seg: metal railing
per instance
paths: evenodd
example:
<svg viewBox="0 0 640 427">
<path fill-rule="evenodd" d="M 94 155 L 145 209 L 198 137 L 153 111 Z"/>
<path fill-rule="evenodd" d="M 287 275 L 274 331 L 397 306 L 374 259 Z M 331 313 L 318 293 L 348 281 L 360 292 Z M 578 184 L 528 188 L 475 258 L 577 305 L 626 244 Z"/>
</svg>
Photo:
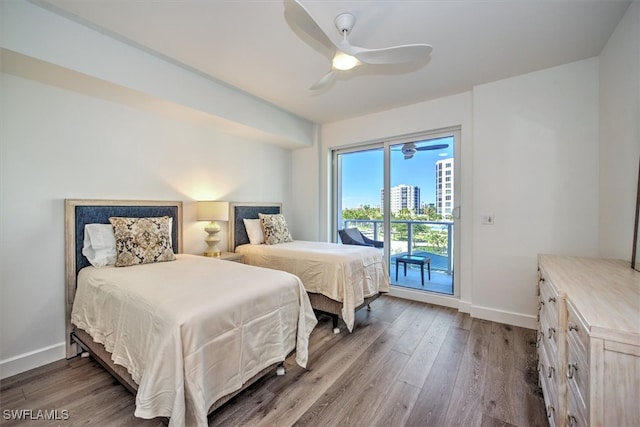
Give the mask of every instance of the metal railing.
<svg viewBox="0 0 640 427">
<path fill-rule="evenodd" d="M 453 243 L 453 222 L 437 221 L 402 220 L 390 220 L 390 227 L 391 243 L 406 243 L 406 250 L 393 254 L 394 247 L 390 248 L 390 257 L 401 254 L 410 255 L 415 252 L 424 251 L 429 252 L 446 257 L 446 273 L 451 274 L 453 270 L 453 259 L 452 255 Z M 375 240 L 384 240 L 383 225 L 383 220 L 357 219 L 346 219 L 342 221 L 344 228 L 356 227 L 366 236 Z"/>
</svg>

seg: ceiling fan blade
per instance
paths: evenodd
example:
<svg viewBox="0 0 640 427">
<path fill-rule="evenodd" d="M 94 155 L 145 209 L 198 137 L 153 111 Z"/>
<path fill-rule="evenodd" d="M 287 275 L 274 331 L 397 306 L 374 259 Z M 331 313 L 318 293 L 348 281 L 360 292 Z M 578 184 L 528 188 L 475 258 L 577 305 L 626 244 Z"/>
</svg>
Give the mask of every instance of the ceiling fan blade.
<svg viewBox="0 0 640 427">
<path fill-rule="evenodd" d="M 310 90 L 318 90 L 323 88 L 330 84 L 334 79 L 335 77 L 336 72 L 335 71 L 331 71 L 326 74 L 319 80 L 313 85 L 310 88 Z"/>
<path fill-rule="evenodd" d="M 298 27 L 308 35 L 328 49 L 335 50 L 336 46 L 316 22 L 306 8 L 300 4 L 297 0 L 284 0 L 285 15 L 289 16 Z"/>
<path fill-rule="evenodd" d="M 448 148 L 449 145 L 447 144 L 435 144 L 437 145 L 432 145 L 420 147 L 416 147 L 417 152 L 418 151 L 422 151 L 435 150 Z"/>
<path fill-rule="evenodd" d="M 427 58 L 430 54 L 432 50 L 432 46 L 425 44 L 414 44 L 378 49 L 368 49 L 355 46 L 351 46 L 348 54 L 352 55 L 362 62 L 368 64 L 394 64 L 412 62 Z"/>
<path fill-rule="evenodd" d="M 426 146 L 418 147 L 414 145 L 409 147 L 411 148 L 409 149 L 414 149 L 417 151 L 425 151 L 443 149 L 448 148 L 449 144 L 439 144 Z M 412 143 L 407 143 L 402 145 L 404 146 L 402 147 L 392 148 L 393 151 L 402 151 L 403 147 L 406 147 L 410 144 L 414 144 Z"/>
</svg>

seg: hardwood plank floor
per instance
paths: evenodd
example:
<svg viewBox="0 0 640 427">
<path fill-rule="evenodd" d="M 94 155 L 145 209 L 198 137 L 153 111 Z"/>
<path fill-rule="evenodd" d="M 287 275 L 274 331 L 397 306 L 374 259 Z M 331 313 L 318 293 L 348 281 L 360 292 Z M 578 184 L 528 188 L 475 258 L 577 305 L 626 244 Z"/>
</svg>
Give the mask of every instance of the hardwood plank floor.
<svg viewBox="0 0 640 427">
<path fill-rule="evenodd" d="M 375 301 L 370 312 L 361 309 L 356 316 L 356 328 L 352 334 L 345 331 L 334 336 L 329 318 L 321 316 L 310 340 L 309 369 L 302 369 L 295 364 L 293 356 L 286 359 L 286 376 L 268 375 L 236 397 L 209 417 L 209 426 L 525 426 L 548 426 L 541 393 L 536 380 L 535 331 L 476 319 L 448 308 L 404 300 L 386 296 Z M 1 381 L 0 400 L 3 415 L 0 424 L 8 426 L 166 426 L 165 419 L 144 420 L 134 417 L 135 398 L 91 358 L 75 358 L 56 362 Z M 32 410 L 34 415 L 38 409 L 58 412 L 60 419 L 51 421 L 25 421 L 6 419 L 11 410 Z"/>
</svg>

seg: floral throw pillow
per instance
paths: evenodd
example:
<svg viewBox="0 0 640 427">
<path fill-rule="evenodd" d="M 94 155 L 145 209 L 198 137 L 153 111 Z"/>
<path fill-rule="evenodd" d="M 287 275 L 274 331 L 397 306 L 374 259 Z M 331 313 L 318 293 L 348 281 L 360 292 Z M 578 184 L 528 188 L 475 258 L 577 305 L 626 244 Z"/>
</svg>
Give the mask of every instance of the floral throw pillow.
<svg viewBox="0 0 640 427">
<path fill-rule="evenodd" d="M 176 260 L 173 250 L 171 233 L 172 229 L 172 217 L 163 217 L 137 218 L 112 217 L 108 218 L 114 229 L 117 257 L 115 266 L 120 267 Z"/>
<path fill-rule="evenodd" d="M 261 222 L 262 226 L 265 243 L 269 245 L 288 242 L 292 242 L 293 240 L 286 223 L 284 216 L 281 214 L 265 214 L 259 213 L 259 218 Z"/>
</svg>

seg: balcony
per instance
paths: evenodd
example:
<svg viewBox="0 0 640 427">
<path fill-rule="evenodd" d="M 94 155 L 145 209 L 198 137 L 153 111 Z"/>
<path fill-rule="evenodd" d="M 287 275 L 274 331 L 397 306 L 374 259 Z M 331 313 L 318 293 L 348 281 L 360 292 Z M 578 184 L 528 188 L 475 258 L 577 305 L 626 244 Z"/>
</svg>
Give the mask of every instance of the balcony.
<svg viewBox="0 0 640 427">
<path fill-rule="evenodd" d="M 453 296 L 453 259 L 452 255 L 453 241 L 453 222 L 439 221 L 391 220 L 390 249 L 390 265 L 389 272 L 392 285 L 434 292 Z M 375 240 L 384 240 L 383 220 L 343 220 L 343 228 L 356 227 L 365 235 Z M 430 258 L 431 274 L 431 280 L 428 280 L 427 267 L 424 267 L 424 286 L 422 286 L 421 273 L 421 265 L 406 264 L 406 277 L 404 273 L 405 263 L 398 264 L 396 259 L 405 255 L 412 255 Z M 396 281 L 396 269 L 398 269 L 398 278 Z"/>
</svg>

